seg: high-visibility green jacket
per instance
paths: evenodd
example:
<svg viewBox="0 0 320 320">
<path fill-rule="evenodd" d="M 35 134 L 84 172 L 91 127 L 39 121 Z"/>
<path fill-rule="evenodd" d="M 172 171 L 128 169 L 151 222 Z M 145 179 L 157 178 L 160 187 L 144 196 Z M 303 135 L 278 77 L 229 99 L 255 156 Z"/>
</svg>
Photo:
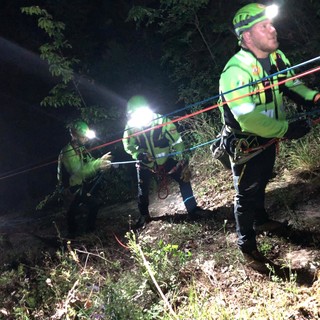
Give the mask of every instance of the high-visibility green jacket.
<svg viewBox="0 0 320 320">
<path fill-rule="evenodd" d="M 278 85 L 279 82 L 294 75 L 294 71 L 288 71 L 274 76 L 261 82 L 260 79 L 265 78 L 268 74 L 257 59 L 250 51 L 242 49 L 227 62 L 220 78 L 220 94 L 222 94 L 222 101 L 228 102 L 220 107 L 223 117 L 224 123 L 232 128 L 251 133 L 266 138 L 283 137 L 288 128 L 288 122 L 286 118 L 283 101 L 283 96 L 287 96 L 297 103 L 310 107 L 314 105 L 313 100 L 318 91 L 312 90 L 307 87 L 298 79 L 290 80 L 282 84 Z M 271 66 L 269 74 L 272 74 L 290 67 L 290 63 L 283 53 L 279 50 L 269 55 Z M 276 85 L 271 88 L 267 88 L 270 84 Z M 231 91 L 239 87 L 243 87 L 237 90 Z M 247 85 L 253 82 L 257 83 Z M 259 92 L 254 92 L 258 90 L 262 90 Z"/>
<path fill-rule="evenodd" d="M 129 123 L 127 124 L 124 132 L 123 141 L 124 148 L 127 153 L 131 155 L 134 160 L 138 159 L 139 154 L 147 153 L 156 160 L 145 165 L 151 168 L 155 166 L 155 164 L 159 165 L 163 165 L 168 159 L 167 155 L 174 152 L 181 152 L 185 149 L 184 144 L 175 124 L 174 123 L 167 123 L 172 121 L 168 117 L 163 117 L 159 114 L 154 114 L 154 119 L 148 127 L 138 128 L 132 128 Z M 136 134 L 151 127 L 157 127 L 148 131 L 138 134 Z M 160 125 L 166 123 L 168 124 L 161 127 Z"/>
<path fill-rule="evenodd" d="M 57 174 L 58 184 L 66 188 L 84 184 L 82 183 L 91 178 L 98 172 L 100 167 L 101 161 L 100 159 L 94 159 L 88 151 L 82 146 L 74 146 L 70 141 L 61 151 L 58 158 L 58 167 Z"/>
</svg>

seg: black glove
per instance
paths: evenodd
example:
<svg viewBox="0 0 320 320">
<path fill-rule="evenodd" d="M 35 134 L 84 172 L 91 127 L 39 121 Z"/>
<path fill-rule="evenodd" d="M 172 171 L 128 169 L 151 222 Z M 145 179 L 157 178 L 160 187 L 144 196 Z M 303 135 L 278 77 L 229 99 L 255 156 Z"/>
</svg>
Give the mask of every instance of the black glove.
<svg viewBox="0 0 320 320">
<path fill-rule="evenodd" d="M 149 157 L 151 156 L 147 153 L 140 153 L 137 158 L 137 160 L 139 160 L 144 163 L 147 164 L 151 163 L 152 161 L 152 157 Z"/>
<path fill-rule="evenodd" d="M 284 138 L 290 139 L 298 139 L 304 136 L 308 133 L 309 133 L 311 128 L 309 123 L 308 120 L 304 119 L 299 119 L 301 120 L 296 120 L 290 123 L 289 123 L 287 132 L 284 134 Z"/>
</svg>

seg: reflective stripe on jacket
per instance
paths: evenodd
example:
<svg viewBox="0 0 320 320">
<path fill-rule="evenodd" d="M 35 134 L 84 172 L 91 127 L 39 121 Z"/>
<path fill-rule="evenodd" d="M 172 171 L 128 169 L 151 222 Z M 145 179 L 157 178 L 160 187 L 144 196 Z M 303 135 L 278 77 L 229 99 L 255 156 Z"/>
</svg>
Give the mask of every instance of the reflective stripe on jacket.
<svg viewBox="0 0 320 320">
<path fill-rule="evenodd" d="M 292 100 L 305 106 L 312 106 L 314 97 L 318 92 L 308 88 L 298 79 L 288 81 L 284 84 L 278 85 L 279 82 L 294 75 L 294 71 L 289 71 L 276 75 L 271 78 L 246 86 L 248 84 L 259 80 L 266 77 L 268 74 L 254 55 L 248 50 L 242 49 L 232 57 L 226 65 L 221 75 L 220 82 L 220 93 L 224 93 L 235 89 L 239 87 L 245 86 L 242 88 L 223 95 L 222 100 L 229 102 L 220 108 L 223 115 L 225 124 L 235 129 L 251 133 L 265 138 L 282 137 L 286 132 L 288 128 L 283 102 L 283 95 L 292 99 Z M 290 67 L 290 63 L 283 53 L 279 49 L 269 56 L 271 66 L 269 75 Z M 262 90 L 251 95 L 248 94 L 257 90 Z M 263 89 L 271 84 L 275 87 Z"/>
<path fill-rule="evenodd" d="M 165 156 L 173 152 L 182 152 L 184 149 L 184 144 L 180 135 L 174 123 L 170 123 L 164 126 L 153 129 L 135 136 L 132 135 L 148 128 L 154 127 L 171 121 L 168 117 L 163 117 L 159 114 L 154 114 L 154 119 L 148 127 L 138 128 L 130 128 L 128 124 L 125 129 L 123 143 L 125 151 L 132 156 L 132 158 L 136 160 L 141 153 L 148 153 L 157 160 L 146 165 L 151 168 L 156 164 L 158 165 L 162 165 L 168 160 Z"/>
</svg>

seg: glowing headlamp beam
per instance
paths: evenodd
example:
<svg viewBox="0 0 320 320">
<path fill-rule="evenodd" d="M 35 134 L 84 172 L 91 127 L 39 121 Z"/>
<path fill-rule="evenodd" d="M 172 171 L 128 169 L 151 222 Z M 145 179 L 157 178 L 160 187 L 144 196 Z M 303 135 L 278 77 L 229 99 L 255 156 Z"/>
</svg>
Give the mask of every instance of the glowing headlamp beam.
<svg viewBox="0 0 320 320">
<path fill-rule="evenodd" d="M 277 5 L 273 4 L 274 5 L 267 6 L 265 10 L 265 15 L 268 19 L 272 19 L 277 16 L 279 11 L 279 7 Z"/>
<path fill-rule="evenodd" d="M 92 139 L 96 137 L 95 131 L 91 130 L 87 130 L 86 134 L 85 135 L 88 139 Z"/>
<path fill-rule="evenodd" d="M 141 107 L 136 110 L 130 115 L 130 119 L 128 123 L 130 127 L 136 127 L 138 128 L 150 125 L 154 117 L 154 113 L 147 107 Z"/>
</svg>

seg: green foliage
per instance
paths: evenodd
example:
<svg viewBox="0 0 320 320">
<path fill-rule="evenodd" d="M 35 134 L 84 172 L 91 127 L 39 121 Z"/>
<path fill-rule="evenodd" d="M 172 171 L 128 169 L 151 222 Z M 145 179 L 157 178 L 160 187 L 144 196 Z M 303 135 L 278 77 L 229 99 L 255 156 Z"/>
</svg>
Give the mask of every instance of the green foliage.
<svg viewBox="0 0 320 320">
<path fill-rule="evenodd" d="M 65 26 L 63 23 L 59 22 L 54 22 L 52 16 L 44 9 L 42 9 L 38 6 L 32 6 L 30 7 L 25 7 L 21 8 L 22 13 L 25 13 L 29 15 L 33 15 L 40 16 L 38 20 L 38 26 L 44 30 L 51 37 L 53 37 L 61 40 L 63 37 L 61 31 L 64 30 Z"/>
<path fill-rule="evenodd" d="M 320 144 L 319 135 L 320 129 L 319 125 L 314 127 L 313 127 L 310 133 L 304 137 L 298 140 L 286 141 L 281 141 L 279 151 L 276 163 L 276 167 L 277 171 L 283 171 L 284 169 L 291 170 L 303 170 L 308 171 L 311 173 L 318 169 L 320 165 L 319 155 L 320 149 Z"/>
<path fill-rule="evenodd" d="M 19 284 L 19 290 L 10 297 L 2 301 L 8 306 L 10 299 L 13 304 L 12 310 L 4 310 L 12 316 L 7 319 L 24 319 L 28 320 L 40 318 L 65 319 L 78 319 L 105 318 L 105 302 L 100 294 L 103 290 L 105 281 L 103 276 L 99 274 L 98 269 L 87 264 L 93 256 L 88 252 L 74 250 L 69 243 L 67 252 L 63 250 L 57 252 L 54 258 L 47 254 L 44 257 L 41 267 L 35 266 L 30 270 L 27 266 L 22 265 L 15 271 L 7 272 L 3 273 L 0 283 L 0 291 L 6 287 L 8 291 L 13 284 Z M 97 266 L 101 263 L 101 268 L 106 266 L 113 268 L 113 264 L 110 264 L 104 257 L 104 253 L 100 251 L 98 255 L 99 260 Z M 80 255 L 86 256 L 82 262 Z"/>
<path fill-rule="evenodd" d="M 107 202 L 108 204 L 119 203 L 133 199 L 136 197 L 136 181 L 132 179 L 132 173 L 124 166 L 122 166 L 117 168 L 113 168 L 103 173 L 103 178 L 101 182 L 101 190 L 99 190 L 99 193 L 101 200 Z"/>
<path fill-rule="evenodd" d="M 84 68 L 79 59 L 74 58 L 70 54 L 70 50 L 73 49 L 69 41 L 66 39 L 64 34 L 66 27 L 65 23 L 55 20 L 52 15 L 47 12 L 48 11 L 37 6 L 30 6 L 21 8 L 22 13 L 37 17 L 38 26 L 48 37 L 48 42 L 41 45 L 39 49 L 41 58 L 48 62 L 50 74 L 59 82 L 50 90 L 48 96 L 42 100 L 41 105 L 53 107 L 57 108 L 65 106 L 70 106 L 75 108 L 79 111 L 81 118 L 90 123 L 95 123 L 104 120 L 119 120 L 119 110 L 118 106 L 108 106 L 108 108 L 104 108 L 100 105 L 87 105 L 79 87 L 80 82 L 76 76 L 76 67 L 80 68 Z"/>
<path fill-rule="evenodd" d="M 111 106 L 108 107 L 108 111 L 101 106 L 99 105 L 89 105 L 91 106 L 80 107 L 80 110 L 82 115 L 82 119 L 88 123 L 92 123 L 93 118 L 95 123 L 103 122 L 101 123 L 105 126 L 105 120 L 114 121 L 118 120 L 119 118 L 118 110 L 115 110 L 115 108 Z"/>
<path fill-rule="evenodd" d="M 134 301 L 139 299 L 138 293 L 139 291 L 139 282 L 137 278 L 130 272 L 124 272 L 117 282 L 111 277 L 106 280 L 105 284 L 101 293 L 105 302 L 105 314 L 109 315 L 108 319 L 112 320 L 129 319 L 147 319 L 145 312 L 140 306 L 141 305 L 140 301 Z"/>
<path fill-rule="evenodd" d="M 287 145 L 288 149 L 287 148 L 288 158 L 288 167 L 296 169 L 298 168 L 304 170 L 310 170 L 312 171 L 320 167 L 320 161 L 319 157 L 320 147 L 320 140 L 319 136 L 320 130 L 319 125 L 312 130 L 312 132 L 302 139 L 292 142 Z"/>
<path fill-rule="evenodd" d="M 218 110 L 212 110 L 214 111 L 205 112 L 184 120 L 180 123 L 182 136 L 187 148 L 189 148 L 209 142 L 215 139 L 221 130 L 221 126 L 220 113 Z M 208 158 L 210 143 L 206 146 L 195 149 L 195 160 L 199 161 L 206 160 L 204 158 Z M 195 108 L 191 111 L 197 111 Z"/>
<path fill-rule="evenodd" d="M 46 106 L 57 107 L 55 108 L 60 107 L 68 105 L 70 106 L 79 107 L 81 106 L 81 100 L 79 96 L 72 90 L 72 91 L 67 90 L 68 86 L 64 83 L 60 83 L 55 86 L 49 91 L 49 96 L 45 97 L 41 103 L 41 105 Z"/>
<path fill-rule="evenodd" d="M 136 22 L 137 26 L 145 25 L 148 26 L 153 26 L 160 35 L 163 42 L 163 48 L 162 61 L 170 67 L 172 79 L 178 87 L 180 99 L 188 103 L 197 101 L 206 97 L 217 89 L 215 81 L 217 71 L 219 67 L 217 63 L 217 56 L 213 49 L 208 36 L 212 32 L 212 28 L 215 24 L 214 20 L 206 12 L 210 0 L 192 1 L 172 1 L 164 0 L 159 2 L 158 9 L 147 7 L 135 6 L 129 11 L 128 19 Z"/>
<path fill-rule="evenodd" d="M 159 240 L 155 248 L 146 241 L 143 243 L 139 242 L 139 245 L 136 241 L 134 234 L 128 234 L 129 246 L 133 252 L 133 256 L 140 266 L 142 274 L 144 278 L 149 278 L 148 271 L 142 258 L 139 246 L 141 246 L 154 274 L 162 289 L 169 290 L 176 289 L 179 282 L 178 279 L 178 274 L 179 270 L 191 257 L 191 251 L 184 251 L 180 250 L 178 245 L 174 245 L 169 243 L 165 243 L 163 240 Z M 149 279 L 149 284 L 154 291 L 155 289 L 151 281 Z"/>
<path fill-rule="evenodd" d="M 211 230 L 207 221 L 203 226 L 191 224 L 170 224 L 161 226 L 157 235 L 140 234 L 138 243 L 134 233 L 128 234 L 130 251 L 117 252 L 109 243 L 107 247 L 93 248 L 89 251 L 85 250 L 85 238 L 76 242 L 81 249 L 75 248 L 75 244 L 68 243 L 66 247 L 52 255 L 45 254 L 38 265 L 29 266 L 20 264 L 18 268 L 1 272 L 0 285 L 0 297 L 1 301 L 0 318 L 9 320 L 56 319 L 70 319 L 150 320 L 189 319 L 206 320 L 247 319 L 287 319 L 299 306 L 299 294 L 304 304 L 306 294 L 313 302 L 317 296 L 312 294 L 312 288 L 303 288 L 303 295 L 297 285 L 294 272 L 286 282 L 279 278 L 271 271 L 271 282 L 264 277 L 253 274 L 239 265 L 235 256 L 231 258 L 225 248 L 227 239 L 226 225 L 219 224 Z M 151 269 L 167 300 L 173 307 L 176 317 L 168 313 L 142 258 L 141 249 Z M 185 244 L 190 241 L 194 246 L 192 253 Z M 204 244 L 211 239 L 206 248 L 199 246 L 200 242 Z M 169 240 L 158 240 L 157 236 L 165 237 Z M 172 244 L 172 239 L 177 239 L 177 244 Z M 212 232 L 217 238 L 211 240 Z M 234 244 L 233 251 L 239 253 Z"/>
<path fill-rule="evenodd" d="M 64 56 L 64 51 L 72 48 L 69 42 L 65 38 L 63 32 L 65 29 L 65 24 L 59 21 L 55 21 L 52 16 L 44 9 L 42 9 L 38 6 L 33 6 L 29 7 L 25 7 L 21 8 L 22 13 L 33 16 L 34 15 L 38 17 L 38 26 L 47 34 L 51 41 L 50 43 L 46 43 L 40 46 L 41 58 L 49 63 L 49 70 L 52 76 L 59 78 L 61 82 L 53 87 L 49 92 L 49 96 L 40 103 L 45 106 L 59 107 L 67 105 L 79 108 L 81 105 L 81 98 L 74 83 L 74 72 L 73 68 L 75 64 L 79 62 L 77 59 Z M 68 84 L 74 84 L 74 89 L 70 90 Z"/>
<path fill-rule="evenodd" d="M 259 243 L 259 251 L 265 256 L 267 256 L 271 251 L 272 247 L 272 243 L 271 243 L 267 241 L 264 241 Z"/>
<path fill-rule="evenodd" d="M 128 14 L 127 21 L 132 21 L 136 22 L 137 26 L 140 27 L 143 20 L 148 19 L 147 21 L 147 25 L 151 24 L 153 23 L 155 18 L 157 15 L 157 10 L 152 9 L 139 6 L 134 6 L 129 12 Z"/>
<path fill-rule="evenodd" d="M 51 14 L 38 6 L 22 7 L 21 9 L 22 13 L 37 17 L 38 27 L 47 35 L 48 41 L 40 46 L 40 57 L 44 60 L 48 62 L 50 73 L 58 83 L 50 90 L 48 95 L 42 101 L 40 105 L 58 108 L 68 106 L 75 108 L 77 111 L 78 117 L 86 121 L 91 124 L 101 123 L 101 137 L 119 130 L 119 120 L 122 114 L 118 105 L 95 105 L 86 102 L 86 98 L 81 91 L 81 78 L 76 76 L 77 70 L 80 73 L 79 69 L 89 71 L 88 67 L 70 54 L 72 47 L 70 43 L 65 36 L 66 27 L 65 23 L 55 20 Z M 105 120 L 109 120 L 109 125 L 105 126 Z M 71 121 L 67 117 L 66 121 Z"/>
</svg>

